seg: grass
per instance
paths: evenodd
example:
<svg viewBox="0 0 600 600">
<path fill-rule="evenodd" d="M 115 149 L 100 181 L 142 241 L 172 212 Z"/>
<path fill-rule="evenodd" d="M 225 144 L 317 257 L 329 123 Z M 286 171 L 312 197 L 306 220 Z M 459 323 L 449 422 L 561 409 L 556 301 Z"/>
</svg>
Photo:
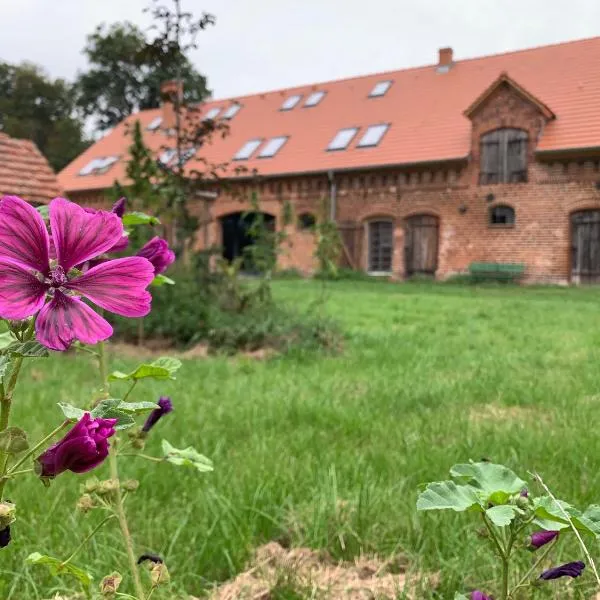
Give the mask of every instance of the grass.
<svg viewBox="0 0 600 600">
<path fill-rule="evenodd" d="M 182 597 L 184 592 L 198 595 L 212 582 L 229 578 L 241 570 L 253 547 L 270 540 L 327 549 L 337 558 L 350 558 L 362 551 L 405 556 L 415 568 L 444 573 L 438 598 L 452 598 L 454 590 L 474 586 L 492 591 L 497 568 L 480 549 L 486 542 L 479 538 L 468 515 L 417 515 L 414 504 L 420 484 L 445 477 L 451 464 L 483 457 L 509 465 L 522 475 L 535 468 L 557 496 L 579 505 L 600 501 L 600 436 L 595 425 L 600 406 L 600 289 L 522 288 L 502 286 L 483 288 L 422 284 L 397 285 L 341 282 L 329 285 L 327 311 L 339 320 L 346 334 L 344 354 L 334 356 L 294 353 L 271 361 L 223 358 L 186 361 L 176 382 L 141 386 L 136 399 L 151 400 L 162 394 L 171 394 L 177 411 L 154 429 L 145 452 L 158 454 L 161 436 L 177 447 L 192 445 L 215 461 L 215 473 L 203 476 L 165 464 L 155 466 L 136 458 L 123 459 L 122 475 L 140 479 L 140 489 L 127 503 L 138 551 L 149 551 L 165 557 L 174 583 L 170 590 L 152 599 Z M 41 568 L 24 566 L 22 560 L 33 550 L 65 558 L 100 516 L 76 514 L 77 484 L 85 479 L 65 473 L 46 490 L 33 476 L 8 498 L 18 503 L 19 519 L 13 528 L 14 543 L 0 553 L 0 599 L 13 600 L 46 598 L 75 586 L 66 578 L 49 578 Z M 98 382 L 95 366 L 88 358 L 57 355 L 29 363 L 17 392 L 12 420 L 38 439 L 61 419 L 55 403 L 65 401 L 84 406 Z M 115 528 L 109 525 L 75 561 L 100 579 L 117 568 L 125 572 L 125 556 Z M 319 295 L 321 283 L 283 280 L 275 285 L 278 298 L 304 306 Z M 578 560 L 582 553 L 569 541 L 557 560 Z M 573 588 L 575 598 L 583 598 L 591 583 L 589 574 Z M 111 368 L 127 369 L 136 362 L 113 357 Z M 560 588 L 554 585 L 537 597 L 558 597 Z M 591 545 L 592 556 L 599 558 L 598 544 Z M 107 464 L 96 474 L 108 478 Z M 114 383 L 114 394 L 125 391 Z"/>
</svg>

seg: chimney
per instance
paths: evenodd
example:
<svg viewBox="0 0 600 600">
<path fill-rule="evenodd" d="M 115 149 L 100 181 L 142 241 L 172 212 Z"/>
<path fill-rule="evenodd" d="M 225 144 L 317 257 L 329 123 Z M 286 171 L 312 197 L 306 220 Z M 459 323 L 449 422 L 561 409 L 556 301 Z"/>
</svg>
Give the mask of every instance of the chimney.
<svg viewBox="0 0 600 600">
<path fill-rule="evenodd" d="M 445 73 L 449 71 L 453 64 L 453 49 L 450 47 L 439 48 L 439 59 L 437 69 L 437 71 L 441 73 Z"/>
<path fill-rule="evenodd" d="M 169 80 L 171 81 L 166 81 L 161 84 L 160 92 L 162 103 L 162 129 L 169 130 L 174 128 L 176 119 L 175 118 L 176 107 L 181 106 L 183 99 L 183 82 L 180 80 Z"/>
</svg>

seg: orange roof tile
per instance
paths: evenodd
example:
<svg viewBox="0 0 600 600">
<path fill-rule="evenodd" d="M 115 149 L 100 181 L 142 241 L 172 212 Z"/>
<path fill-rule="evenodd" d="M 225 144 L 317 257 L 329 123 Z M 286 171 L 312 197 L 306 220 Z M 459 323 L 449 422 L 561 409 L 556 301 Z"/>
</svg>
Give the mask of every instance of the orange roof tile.
<svg viewBox="0 0 600 600">
<path fill-rule="evenodd" d="M 62 194 L 57 177 L 47 161 L 32 141 L 12 138 L 0 132 L 0 195 L 17 195 L 31 202 L 47 203 L 53 198 Z"/>
<path fill-rule="evenodd" d="M 243 107 L 230 123 L 231 134 L 224 139 L 217 138 L 199 152 L 212 163 L 229 162 L 246 142 L 254 138 L 267 139 L 278 136 L 290 137 L 274 158 L 256 158 L 257 151 L 250 160 L 233 161 L 232 166 L 243 165 L 264 175 L 287 174 L 440 161 L 464 158 L 470 153 L 470 123 L 464 112 L 504 74 L 522 90 L 556 116 L 547 126 L 538 145 L 540 151 L 600 147 L 600 37 L 479 58 L 456 61 L 447 73 L 439 73 L 434 65 L 298 87 L 237 98 Z M 66 167 L 59 175 L 60 184 L 68 191 L 110 187 L 116 178 L 124 182 L 125 160 L 119 160 L 104 174 L 80 176 L 79 171 L 93 158 L 112 155 L 126 156 L 129 142 L 124 121 Z M 368 126 L 388 122 L 390 126 L 378 147 L 357 148 L 357 143 Z M 338 130 L 352 126 L 361 127 L 346 151 L 326 151 L 327 146 Z M 145 131 L 145 140 L 156 151 L 167 142 L 164 133 Z M 161 114 L 161 108 L 140 112 L 127 120 L 139 119 L 144 127 Z M 394 82 L 383 97 L 368 98 L 375 83 L 385 80 Z M 306 108 L 302 106 L 309 93 L 324 90 L 326 95 L 317 106 Z M 293 94 L 303 94 L 301 102 L 289 111 L 280 111 L 283 101 Z M 231 99 L 206 102 L 203 111 L 231 105 Z M 192 160 L 189 168 L 199 168 L 200 163 Z"/>
</svg>

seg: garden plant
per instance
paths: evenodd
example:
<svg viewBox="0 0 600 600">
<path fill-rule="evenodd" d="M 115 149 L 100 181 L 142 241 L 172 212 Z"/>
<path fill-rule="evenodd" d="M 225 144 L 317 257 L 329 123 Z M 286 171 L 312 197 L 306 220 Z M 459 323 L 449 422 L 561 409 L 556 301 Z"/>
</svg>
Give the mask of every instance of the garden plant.
<svg viewBox="0 0 600 600">
<path fill-rule="evenodd" d="M 73 551 L 67 556 L 55 557 L 40 538 L 40 548 L 32 548 L 26 562 L 46 568 L 53 574 L 77 579 L 86 597 L 114 597 L 147 600 L 159 586 L 168 584 L 169 572 L 161 556 L 151 554 L 137 555 L 126 514 L 127 501 L 140 484 L 126 476 L 121 462 L 133 459 L 193 468 L 202 473 L 213 470 L 211 461 L 190 447 L 180 450 L 164 439 L 160 457 L 143 453 L 146 438 L 154 433 L 157 423 L 174 408 L 170 398 L 162 395 L 157 402 L 133 401 L 134 394 L 147 379 L 166 383 L 175 378 L 181 362 L 167 356 L 138 366 L 129 372 L 109 371 L 104 345 L 114 331 L 103 315 L 104 311 L 128 318 L 140 318 L 151 312 L 150 286 L 174 284 L 163 274 L 176 257 L 165 241 L 155 236 L 134 255 L 115 258 L 114 253 L 122 254 L 128 246 L 128 228 L 156 223 L 156 219 L 142 213 L 125 212 L 125 199 L 118 200 L 111 211 L 85 209 L 60 197 L 38 210 L 16 196 L 5 196 L 0 202 L 0 315 L 3 329 L 0 338 L 0 548 L 10 553 L 12 536 L 19 536 L 18 506 L 10 501 L 12 491 L 26 477 L 37 477 L 51 499 L 53 481 L 67 471 L 79 474 L 90 472 L 107 460 L 110 466 L 110 478 L 102 481 L 92 476 L 83 483 L 77 507 L 83 514 L 100 514 L 85 532 L 73 530 Z M 56 413 L 54 429 L 38 440 L 29 440 L 26 432 L 10 419 L 13 402 L 20 402 L 19 379 L 24 360 L 70 350 L 90 353 L 98 364 L 98 389 L 90 390 L 88 407 L 79 408 L 62 402 L 47 409 Z M 120 531 L 127 557 L 127 572 L 100 573 L 91 574 L 77 563 L 77 554 L 103 528 L 113 526 Z M 137 420 L 145 414 L 141 427 Z M 45 423 L 53 419 L 44 415 Z"/>
</svg>

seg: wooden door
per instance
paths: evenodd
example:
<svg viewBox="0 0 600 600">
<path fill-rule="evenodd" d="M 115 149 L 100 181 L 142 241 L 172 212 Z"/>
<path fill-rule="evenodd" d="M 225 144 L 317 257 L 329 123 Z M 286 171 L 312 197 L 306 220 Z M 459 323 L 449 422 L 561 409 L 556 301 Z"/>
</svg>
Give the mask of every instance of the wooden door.
<svg viewBox="0 0 600 600">
<path fill-rule="evenodd" d="M 437 269 L 439 229 L 439 222 L 437 217 L 429 215 L 417 215 L 407 219 L 405 223 L 405 268 L 406 276 L 411 276 L 415 274 L 425 274 L 434 275 Z"/>
<path fill-rule="evenodd" d="M 600 283 L 600 211 L 591 210 L 574 213 L 571 217 L 571 227 L 572 253 L 571 276 L 574 283 Z"/>
</svg>

